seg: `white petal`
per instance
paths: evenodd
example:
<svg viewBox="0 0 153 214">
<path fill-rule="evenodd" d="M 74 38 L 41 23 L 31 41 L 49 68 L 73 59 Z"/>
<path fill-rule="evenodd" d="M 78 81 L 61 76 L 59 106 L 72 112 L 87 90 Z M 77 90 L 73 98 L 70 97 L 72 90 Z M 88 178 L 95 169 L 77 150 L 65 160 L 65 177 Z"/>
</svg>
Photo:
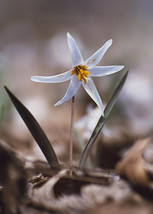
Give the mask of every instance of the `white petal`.
<svg viewBox="0 0 153 214">
<path fill-rule="evenodd" d="M 68 71 L 61 74 L 52 76 L 33 76 L 32 75 L 31 80 L 36 82 L 51 83 L 57 83 L 64 82 L 68 80 L 72 77 L 71 74 L 72 71 Z"/>
<path fill-rule="evenodd" d="M 62 99 L 55 104 L 55 106 L 57 106 L 70 99 L 76 94 L 81 84 L 82 83 L 78 80 L 76 75 L 74 76 L 73 76 L 70 82 L 69 86 L 65 95 Z"/>
<path fill-rule="evenodd" d="M 75 66 L 83 63 L 83 59 L 80 51 L 74 39 L 69 32 L 68 34 L 67 32 L 67 39 L 69 48 L 71 53 L 71 57 L 73 66 Z"/>
<path fill-rule="evenodd" d="M 103 116 L 104 112 L 104 109 L 101 99 L 97 90 L 94 83 L 90 77 L 89 79 L 88 77 L 87 82 L 86 84 L 82 83 L 84 88 L 89 95 L 99 107 L 101 109 L 102 113 Z"/>
<path fill-rule="evenodd" d="M 89 66 L 87 67 L 91 66 L 94 66 L 98 64 L 104 55 L 105 53 L 112 44 L 112 39 L 109 40 L 97 51 L 89 58 L 85 61 L 85 65 Z"/>
<path fill-rule="evenodd" d="M 115 73 L 123 69 L 125 67 L 123 66 L 94 66 L 96 67 L 88 68 L 88 70 L 90 74 L 90 76 L 94 76 L 96 77 L 108 75 Z"/>
</svg>

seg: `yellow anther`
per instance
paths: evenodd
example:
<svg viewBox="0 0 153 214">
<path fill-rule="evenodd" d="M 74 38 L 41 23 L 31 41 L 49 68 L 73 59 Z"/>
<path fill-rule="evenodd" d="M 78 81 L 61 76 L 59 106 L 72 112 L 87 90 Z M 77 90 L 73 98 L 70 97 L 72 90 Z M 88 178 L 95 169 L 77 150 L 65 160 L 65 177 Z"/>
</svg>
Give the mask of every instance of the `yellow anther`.
<svg viewBox="0 0 153 214">
<path fill-rule="evenodd" d="M 76 65 L 72 71 L 72 74 L 70 75 L 75 75 L 73 74 L 77 75 L 79 81 L 80 81 L 84 80 L 84 84 L 86 84 L 88 75 L 90 74 L 87 70 L 87 66 L 83 65 L 78 65 L 77 67 Z"/>
</svg>

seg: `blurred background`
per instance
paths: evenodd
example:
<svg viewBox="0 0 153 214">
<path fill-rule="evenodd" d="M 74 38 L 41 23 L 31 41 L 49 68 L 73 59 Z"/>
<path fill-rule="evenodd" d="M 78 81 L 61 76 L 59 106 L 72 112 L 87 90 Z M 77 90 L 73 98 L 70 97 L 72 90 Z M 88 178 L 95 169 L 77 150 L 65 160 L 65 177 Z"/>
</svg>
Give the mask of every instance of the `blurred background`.
<svg viewBox="0 0 153 214">
<path fill-rule="evenodd" d="M 67 157 L 65 152 L 68 147 L 70 115 L 70 102 L 67 102 L 60 106 L 55 108 L 53 105 L 65 95 L 69 82 L 58 84 L 47 84 L 35 83 L 30 80 L 31 76 L 36 75 L 52 75 L 64 72 L 71 68 L 71 63 L 69 51 L 67 43 L 66 33 L 69 31 L 76 40 L 84 58 L 85 59 L 89 57 L 109 39 L 113 39 L 113 44 L 109 49 L 102 60 L 99 65 L 125 65 L 125 70 L 129 68 L 129 75 L 125 86 L 119 100 L 112 113 L 104 131 L 106 138 L 111 139 L 119 139 L 123 135 L 135 137 L 148 135 L 153 127 L 153 60 L 153 0 L 115 0 L 117 1 L 109 0 L 83 0 L 85 1 L 66 0 L 62 1 L 58 0 L 16 0 L 12 1 L 6 0 L 1 0 L 0 3 L 0 131 L 0 137 L 5 140 L 17 150 L 24 148 L 24 154 L 29 155 L 34 155 L 40 158 L 41 153 L 33 141 L 27 129 L 11 103 L 3 87 L 5 84 L 21 100 L 37 119 L 53 144 L 58 156 L 62 161 L 66 161 Z M 96 116 L 87 120 L 91 122 L 91 128 L 77 123 L 87 112 L 91 113 L 96 106 L 84 90 L 80 88 L 76 98 L 75 120 L 77 124 L 78 129 L 93 128 L 99 117 L 98 109 L 95 113 Z M 97 89 L 106 105 L 119 79 L 122 75 L 122 71 L 116 74 L 104 77 L 94 79 Z M 88 134 L 82 137 L 86 140 L 90 135 L 90 129 Z"/>
</svg>

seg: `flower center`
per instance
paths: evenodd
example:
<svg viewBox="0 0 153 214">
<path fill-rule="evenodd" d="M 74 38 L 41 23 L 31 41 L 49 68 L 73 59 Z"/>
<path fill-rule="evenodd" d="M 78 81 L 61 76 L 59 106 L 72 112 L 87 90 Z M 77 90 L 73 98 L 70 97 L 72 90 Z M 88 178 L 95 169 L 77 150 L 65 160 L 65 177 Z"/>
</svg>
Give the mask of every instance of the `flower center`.
<svg viewBox="0 0 153 214">
<path fill-rule="evenodd" d="M 77 75 L 79 81 L 80 81 L 84 80 L 84 84 L 86 84 L 88 75 L 90 74 L 87 70 L 87 66 L 83 65 L 77 65 L 79 66 L 75 66 L 72 71 L 72 74 L 70 75 L 75 75 L 73 74 Z"/>
</svg>

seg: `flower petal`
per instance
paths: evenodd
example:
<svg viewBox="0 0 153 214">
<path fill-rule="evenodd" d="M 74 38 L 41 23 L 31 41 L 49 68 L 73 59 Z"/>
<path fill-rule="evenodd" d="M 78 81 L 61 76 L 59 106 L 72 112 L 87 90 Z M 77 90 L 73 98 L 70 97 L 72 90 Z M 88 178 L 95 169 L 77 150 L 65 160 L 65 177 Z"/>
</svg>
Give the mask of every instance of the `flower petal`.
<svg viewBox="0 0 153 214">
<path fill-rule="evenodd" d="M 52 76 L 33 76 L 32 75 L 31 80 L 35 82 L 52 83 L 57 83 L 64 82 L 70 79 L 71 77 L 71 72 L 73 71 L 68 71 L 61 74 Z"/>
<path fill-rule="evenodd" d="M 74 39 L 69 32 L 68 34 L 67 32 L 67 39 L 69 48 L 71 53 L 71 57 L 73 66 L 75 66 L 83 63 L 83 58 L 79 49 Z"/>
<path fill-rule="evenodd" d="M 65 95 L 62 99 L 55 104 L 55 106 L 57 106 L 70 99 L 76 94 L 81 84 L 80 80 L 79 82 L 76 75 L 74 76 L 73 76 L 70 82 L 69 86 Z"/>
<path fill-rule="evenodd" d="M 90 76 L 94 76 L 96 77 L 108 75 L 115 73 L 123 69 L 125 67 L 123 66 L 94 66 L 96 67 L 88 68 L 88 70 L 90 74 Z"/>
<path fill-rule="evenodd" d="M 90 77 L 89 79 L 88 77 L 87 82 L 86 84 L 82 83 L 84 88 L 89 95 L 99 107 L 101 109 L 102 113 L 103 116 L 104 114 L 104 108 L 102 102 L 102 101 L 96 88 L 94 83 Z"/>
<path fill-rule="evenodd" d="M 100 61 L 104 55 L 105 53 L 112 44 L 112 39 L 109 40 L 97 51 L 89 58 L 85 61 L 85 65 L 89 66 L 88 67 L 97 65 Z"/>
</svg>

